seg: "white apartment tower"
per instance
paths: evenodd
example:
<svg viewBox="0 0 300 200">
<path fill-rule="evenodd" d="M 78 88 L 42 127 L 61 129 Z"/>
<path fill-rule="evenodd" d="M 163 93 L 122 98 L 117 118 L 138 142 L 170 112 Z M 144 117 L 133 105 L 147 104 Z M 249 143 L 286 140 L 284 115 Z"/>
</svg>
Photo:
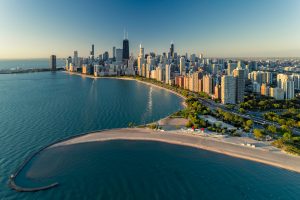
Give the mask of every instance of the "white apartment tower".
<svg viewBox="0 0 300 200">
<path fill-rule="evenodd" d="M 143 49 L 142 44 L 140 44 L 140 49 L 138 57 L 138 72 L 139 76 L 142 76 L 142 70 L 143 72 L 142 68 L 145 61 L 144 60 L 144 47 Z"/>
<path fill-rule="evenodd" d="M 165 67 L 165 83 L 168 84 L 170 83 L 171 75 L 171 65 L 167 64 Z"/>
<path fill-rule="evenodd" d="M 240 68 L 235 68 L 237 69 L 233 70 L 233 75 L 236 79 L 236 103 L 240 103 L 244 102 L 244 98 L 245 84 L 245 70 L 244 70 Z"/>
<path fill-rule="evenodd" d="M 185 63 L 186 65 L 185 61 L 185 57 L 182 56 L 180 59 L 180 75 L 184 75 L 185 73 Z"/>
<path fill-rule="evenodd" d="M 236 78 L 234 76 L 230 75 L 224 75 L 226 76 L 222 76 L 221 81 L 221 100 L 223 104 L 235 104 L 236 102 Z"/>
</svg>

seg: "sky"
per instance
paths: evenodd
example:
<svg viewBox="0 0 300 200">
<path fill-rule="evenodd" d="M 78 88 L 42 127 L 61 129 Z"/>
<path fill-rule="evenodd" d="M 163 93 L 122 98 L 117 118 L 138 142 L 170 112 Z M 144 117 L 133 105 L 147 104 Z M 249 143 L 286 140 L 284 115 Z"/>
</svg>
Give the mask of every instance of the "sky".
<svg viewBox="0 0 300 200">
<path fill-rule="evenodd" d="M 113 45 L 122 49 L 123 32 L 125 28 L 128 33 L 130 44 L 130 50 L 136 57 L 141 42 L 146 52 L 160 53 L 169 51 L 171 40 L 175 45 L 175 50 L 180 54 L 190 53 L 203 54 L 208 57 L 300 57 L 300 0 L 294 0 L 0 0 L 0 59 L 31 58 L 48 58 L 52 53 L 62 58 L 73 54 L 74 49 L 78 51 L 80 56 L 87 56 L 91 48 L 91 44 L 95 44 L 95 51 L 97 55 L 107 51 L 111 54 Z"/>
</svg>

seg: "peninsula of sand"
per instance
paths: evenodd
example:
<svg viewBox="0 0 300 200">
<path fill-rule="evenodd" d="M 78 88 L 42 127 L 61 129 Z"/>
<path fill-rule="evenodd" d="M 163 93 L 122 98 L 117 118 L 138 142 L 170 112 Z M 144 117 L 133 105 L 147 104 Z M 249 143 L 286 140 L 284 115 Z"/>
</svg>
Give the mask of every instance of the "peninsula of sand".
<svg viewBox="0 0 300 200">
<path fill-rule="evenodd" d="M 137 140 L 156 141 L 169 143 L 179 145 L 183 145 L 202 149 L 224 154 L 235 157 L 250 160 L 286 169 L 300 173 L 300 157 L 287 154 L 275 149 L 269 149 L 257 147 L 255 148 L 244 146 L 239 143 L 234 142 L 225 138 L 217 138 L 207 137 L 180 131 L 165 131 L 163 132 L 146 128 L 125 128 L 123 129 L 115 129 L 92 133 L 67 140 L 53 145 L 47 148 L 54 148 L 60 146 L 82 143 L 112 140 Z"/>
</svg>

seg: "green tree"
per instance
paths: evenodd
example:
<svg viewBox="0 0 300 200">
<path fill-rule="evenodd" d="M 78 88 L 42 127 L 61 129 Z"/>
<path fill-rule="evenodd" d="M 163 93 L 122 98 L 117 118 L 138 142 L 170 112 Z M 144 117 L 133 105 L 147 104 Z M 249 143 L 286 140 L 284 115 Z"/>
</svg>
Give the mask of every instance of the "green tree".
<svg viewBox="0 0 300 200">
<path fill-rule="evenodd" d="M 290 128 L 286 125 L 282 125 L 281 128 L 282 132 L 287 132 L 291 133 L 291 132 Z"/>
<path fill-rule="evenodd" d="M 267 132 L 268 130 L 271 134 L 275 134 L 277 131 L 277 130 L 276 126 L 272 125 L 269 125 L 267 128 Z"/>
<path fill-rule="evenodd" d="M 287 132 L 283 134 L 283 137 L 284 141 L 291 141 L 292 139 L 292 133 L 291 132 Z"/>
<path fill-rule="evenodd" d="M 255 129 L 254 128 L 253 133 L 256 139 L 262 139 L 264 137 L 263 130 L 259 129 Z"/>
<path fill-rule="evenodd" d="M 246 126 L 250 128 L 253 126 L 253 121 L 251 120 L 247 120 L 246 122 Z"/>
<path fill-rule="evenodd" d="M 239 112 L 243 114 L 246 113 L 245 109 L 243 108 L 239 108 Z"/>
</svg>

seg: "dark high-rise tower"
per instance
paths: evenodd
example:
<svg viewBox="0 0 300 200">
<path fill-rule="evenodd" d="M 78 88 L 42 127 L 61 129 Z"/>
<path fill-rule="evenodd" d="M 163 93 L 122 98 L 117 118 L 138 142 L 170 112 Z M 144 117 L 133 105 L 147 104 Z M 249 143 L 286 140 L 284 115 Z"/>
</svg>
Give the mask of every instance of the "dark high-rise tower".
<svg viewBox="0 0 300 200">
<path fill-rule="evenodd" d="M 56 56 L 55 55 L 51 55 L 50 58 L 49 62 L 49 66 L 52 71 L 56 71 Z"/>
<path fill-rule="evenodd" d="M 93 57 L 95 52 L 94 51 L 94 44 L 92 44 L 92 49 L 91 54 Z"/>
<path fill-rule="evenodd" d="M 174 44 L 175 43 L 171 42 L 171 46 L 170 51 L 171 57 L 174 58 Z"/>
<path fill-rule="evenodd" d="M 124 34 L 123 47 L 123 59 L 124 59 L 128 60 L 129 58 L 129 45 L 128 34 L 127 32 L 127 36 L 126 38 Z"/>
</svg>

